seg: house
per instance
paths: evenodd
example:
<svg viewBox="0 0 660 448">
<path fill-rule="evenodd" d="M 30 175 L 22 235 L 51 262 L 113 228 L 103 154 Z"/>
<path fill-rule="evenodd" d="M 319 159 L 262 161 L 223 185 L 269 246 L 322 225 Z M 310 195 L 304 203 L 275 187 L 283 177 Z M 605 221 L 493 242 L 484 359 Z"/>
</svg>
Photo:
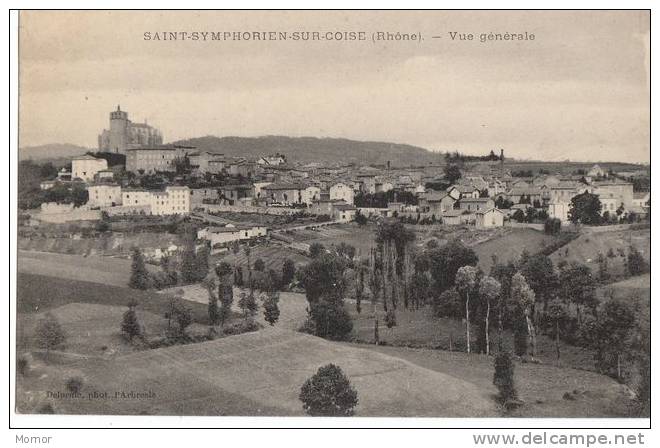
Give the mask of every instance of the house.
<svg viewBox="0 0 660 448">
<path fill-rule="evenodd" d="M 509 200 L 516 204 L 520 203 L 522 199 L 526 203 L 533 204 L 536 202 L 540 205 L 542 202 L 542 192 L 541 188 L 531 187 L 514 187 L 507 192 L 507 196 Z"/>
<path fill-rule="evenodd" d="M 200 173 L 206 173 L 219 174 L 225 167 L 225 158 L 223 153 L 216 153 L 209 151 L 200 151 L 188 154 L 188 158 L 190 162 L 191 168 L 196 170 Z"/>
<path fill-rule="evenodd" d="M 195 147 L 176 145 L 162 145 L 157 146 L 130 148 L 126 148 L 126 171 L 135 173 L 140 172 L 147 173 L 176 171 L 176 160 L 185 157 L 187 153 L 192 151 Z"/>
<path fill-rule="evenodd" d="M 229 205 L 236 205 L 240 202 L 245 202 L 246 200 L 250 200 L 253 196 L 253 186 L 249 184 L 235 184 L 231 185 L 226 185 L 218 187 L 219 195 L 219 199 Z"/>
<path fill-rule="evenodd" d="M 286 156 L 278 154 L 273 155 L 269 155 L 260 157 L 256 162 L 258 165 L 273 166 L 277 166 L 282 165 L 286 163 Z"/>
<path fill-rule="evenodd" d="M 475 213 L 475 224 L 476 228 L 481 228 L 502 227 L 504 224 L 504 212 L 496 208 L 493 208 L 485 210 L 480 210 Z"/>
<path fill-rule="evenodd" d="M 465 185 L 457 184 L 458 185 L 453 185 L 447 188 L 446 192 L 455 199 L 458 200 L 462 198 L 480 198 L 480 193 L 479 189 L 473 186 L 469 185 Z"/>
<path fill-rule="evenodd" d="M 633 198 L 632 202 L 633 206 L 640 207 L 648 207 L 647 203 L 650 199 L 650 192 L 634 192 L 633 194 Z"/>
<path fill-rule="evenodd" d="M 550 202 L 548 205 L 548 215 L 550 218 L 554 218 L 558 219 L 563 222 L 568 222 L 569 218 L 568 217 L 568 213 L 571 205 L 567 202 Z"/>
<path fill-rule="evenodd" d="M 122 206 L 127 207 L 139 208 L 147 214 L 157 215 L 190 214 L 191 197 L 189 188 L 185 186 L 167 186 L 165 190 L 159 191 L 136 189 L 122 189 Z M 128 208 L 125 210 L 132 210 Z"/>
<path fill-rule="evenodd" d="M 450 225 L 456 225 L 467 224 L 474 220 L 474 214 L 463 210 L 448 210 L 442 217 L 443 224 Z"/>
<path fill-rule="evenodd" d="M 357 211 L 356 207 L 351 204 L 341 203 L 336 203 L 332 205 L 333 211 L 332 216 L 335 221 L 345 222 L 343 223 L 354 221 Z"/>
<path fill-rule="evenodd" d="M 425 213 L 429 213 L 438 217 L 443 216 L 448 211 L 454 209 L 454 206 L 457 201 L 452 196 L 445 192 L 440 192 L 432 190 L 418 200 L 419 206 L 421 212 Z"/>
<path fill-rule="evenodd" d="M 204 239 L 210 242 L 212 248 L 215 248 L 224 246 L 235 241 L 247 240 L 255 238 L 263 237 L 267 235 L 267 229 L 265 226 L 251 225 L 235 226 L 229 223 L 227 226 L 221 227 L 208 227 L 198 231 L 197 236 L 200 239 Z"/>
<path fill-rule="evenodd" d="M 229 174 L 233 176 L 252 177 L 255 173 L 255 163 L 241 159 L 236 161 L 229 163 Z"/>
<path fill-rule="evenodd" d="M 72 158 L 72 179 L 80 179 L 86 182 L 92 181 L 97 173 L 103 170 L 108 170 L 107 160 L 101 158 L 97 158 L 87 154 L 85 155 Z"/>
<path fill-rule="evenodd" d="M 459 204 L 459 209 L 463 211 L 474 212 L 481 210 L 487 210 L 495 207 L 494 201 L 490 198 L 478 198 L 468 197 L 460 200 L 458 204 Z"/>
<path fill-rule="evenodd" d="M 301 202 L 309 206 L 316 200 L 320 199 L 321 191 L 319 187 L 313 185 L 309 185 L 304 188 L 300 193 L 301 198 Z"/>
<path fill-rule="evenodd" d="M 220 195 L 217 188 L 212 188 L 195 188 L 190 190 L 191 202 L 192 204 L 215 203 L 220 199 Z"/>
<path fill-rule="evenodd" d="M 103 183 L 96 184 L 91 184 L 87 186 L 88 196 L 88 200 L 87 205 L 91 207 L 111 207 L 119 205 L 122 205 L 122 193 L 121 186 L 117 184 Z"/>
<path fill-rule="evenodd" d="M 353 189 L 345 183 L 339 182 L 329 187 L 330 200 L 342 200 L 349 204 L 354 204 L 354 197 L 355 193 Z"/>
<path fill-rule="evenodd" d="M 633 187 L 632 183 L 616 180 L 610 181 L 595 181 L 592 183 L 593 193 L 603 197 L 615 197 L 621 203 L 623 203 L 625 208 L 633 207 Z"/>
<path fill-rule="evenodd" d="M 606 176 L 607 172 L 601 168 L 598 164 L 596 164 L 587 172 L 587 176 L 595 178 L 601 178 Z"/>
<path fill-rule="evenodd" d="M 302 204 L 302 191 L 305 190 L 306 186 L 298 183 L 285 183 L 274 183 L 261 188 L 262 197 L 266 199 L 267 204 L 276 203 L 285 205 Z"/>
</svg>

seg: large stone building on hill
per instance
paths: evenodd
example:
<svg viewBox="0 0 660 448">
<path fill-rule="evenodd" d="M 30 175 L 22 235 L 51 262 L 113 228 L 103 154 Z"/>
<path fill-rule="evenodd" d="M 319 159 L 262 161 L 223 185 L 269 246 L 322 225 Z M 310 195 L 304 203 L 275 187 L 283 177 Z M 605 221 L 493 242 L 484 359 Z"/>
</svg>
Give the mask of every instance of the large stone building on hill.
<svg viewBox="0 0 660 448">
<path fill-rule="evenodd" d="M 110 113 L 110 124 L 109 129 L 104 129 L 98 137 L 98 145 L 99 151 L 124 154 L 127 149 L 135 148 L 145 146 L 155 146 L 162 145 L 163 139 L 160 130 L 151 126 L 146 123 L 134 123 L 128 119 L 128 112 L 122 111 L 118 105 L 117 110 Z"/>
</svg>

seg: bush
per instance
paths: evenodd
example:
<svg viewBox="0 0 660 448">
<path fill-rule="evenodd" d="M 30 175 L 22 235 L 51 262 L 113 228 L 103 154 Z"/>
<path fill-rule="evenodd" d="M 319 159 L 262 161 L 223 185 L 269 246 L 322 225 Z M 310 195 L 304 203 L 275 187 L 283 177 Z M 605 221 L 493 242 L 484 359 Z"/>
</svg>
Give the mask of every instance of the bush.
<svg viewBox="0 0 660 448">
<path fill-rule="evenodd" d="M 24 356 L 22 356 L 17 359 L 17 371 L 20 375 L 24 375 L 28 372 L 29 368 L 29 363 L 28 359 Z"/>
<path fill-rule="evenodd" d="M 76 394 L 80 393 L 81 390 L 83 385 L 83 380 L 82 378 L 78 376 L 73 376 L 75 377 L 70 377 L 66 382 L 66 389 L 72 393 Z"/>
<path fill-rule="evenodd" d="M 337 417 L 354 415 L 354 409 L 358 402 L 358 398 L 357 391 L 351 386 L 350 382 L 341 369 L 337 366 L 333 364 L 328 364 L 318 369 L 317 373 L 305 382 L 300 391 L 299 398 L 303 404 L 303 408 L 310 416 L 333 416 Z"/>
<path fill-rule="evenodd" d="M 252 319 L 244 319 L 229 325 L 226 325 L 223 329 L 223 333 L 226 335 L 235 335 L 259 330 L 260 327 L 259 324 Z"/>
</svg>

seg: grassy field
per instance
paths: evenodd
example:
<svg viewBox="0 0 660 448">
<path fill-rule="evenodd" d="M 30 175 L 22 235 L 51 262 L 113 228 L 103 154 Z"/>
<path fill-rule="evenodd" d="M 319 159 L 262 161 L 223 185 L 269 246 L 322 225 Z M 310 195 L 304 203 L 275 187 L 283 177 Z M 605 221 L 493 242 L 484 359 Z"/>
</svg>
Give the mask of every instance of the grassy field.
<svg viewBox="0 0 660 448">
<path fill-rule="evenodd" d="M 585 233 L 569 243 L 558 251 L 552 254 L 551 258 L 555 264 L 561 260 L 577 262 L 587 264 L 595 274 L 598 269 L 598 254 L 601 253 L 605 256 L 608 263 L 608 270 L 612 275 L 619 276 L 623 275 L 625 257 L 620 256 L 619 251 L 623 251 L 626 256 L 630 246 L 636 247 L 648 262 L 650 258 L 650 228 L 640 230 L 631 230 L 595 233 Z M 616 257 L 611 258 L 606 256 L 611 247 Z"/>
<path fill-rule="evenodd" d="M 361 256 L 368 256 L 370 249 L 375 246 L 375 237 L 376 227 L 373 223 L 363 226 L 359 226 L 354 223 L 350 224 L 343 224 L 304 230 L 297 230 L 289 233 L 285 232 L 284 236 L 298 242 L 303 242 L 307 244 L 311 244 L 317 242 L 322 244 L 328 248 L 333 245 L 337 245 L 343 242 L 355 247 Z"/>
<path fill-rule="evenodd" d="M 31 313 L 43 311 L 74 303 L 82 303 L 126 307 L 131 299 L 137 300 L 140 309 L 160 316 L 165 314 L 170 308 L 170 300 L 166 295 L 158 294 L 152 291 L 141 291 L 128 288 L 47 276 L 21 273 L 19 272 L 17 278 L 17 313 Z M 206 305 L 191 302 L 187 304 L 191 309 L 194 322 L 206 325 L 208 321 L 208 313 Z"/>
<path fill-rule="evenodd" d="M 193 415 L 303 415 L 298 393 L 304 381 L 322 365 L 331 362 L 342 367 L 358 392 L 360 401 L 355 413 L 360 416 L 445 416 L 450 417 L 473 416 L 497 416 L 497 411 L 488 394 L 467 381 L 420 366 L 399 358 L 354 346 L 326 341 L 315 337 L 277 328 L 269 328 L 258 332 L 229 337 L 209 342 L 151 350 L 106 360 L 102 359 L 74 360 L 53 365 L 37 363 L 27 376 L 19 379 L 18 412 L 30 412 L 47 402 L 46 391 L 64 391 L 63 379 L 78 374 L 86 380 L 82 392 L 86 398 L 91 391 L 108 392 L 112 397 L 116 391 L 151 392 L 152 397 L 140 400 L 106 399 L 96 400 L 71 398 L 51 401 L 57 413 Z"/>
<path fill-rule="evenodd" d="M 631 398 L 627 388 L 608 377 L 591 372 L 562 368 L 541 364 L 520 363 L 516 361 L 514 373 L 515 386 L 520 398 L 524 401 L 524 405 L 509 415 L 514 417 L 569 418 L 623 417 L 628 416 Z M 492 383 L 493 367 L 493 358 L 482 355 L 403 347 L 371 346 L 360 345 L 371 350 L 397 357 L 426 368 L 462 379 L 476 385 L 482 390 L 495 395 L 496 390 Z M 569 394 L 572 399 L 565 399 L 563 394 Z"/>
<path fill-rule="evenodd" d="M 507 261 L 511 259 L 515 259 L 525 250 L 531 254 L 538 252 L 545 246 L 556 240 L 555 237 L 547 235 L 542 232 L 531 229 L 521 228 L 514 228 L 500 237 L 472 246 L 473 249 L 479 258 L 479 265 L 485 272 L 489 272 L 492 262 L 492 256 L 496 255 L 500 261 Z"/>
<path fill-rule="evenodd" d="M 130 275 L 131 260 L 107 257 L 71 255 L 55 253 L 24 251 L 19 251 L 18 256 L 18 273 L 36 274 L 60 278 L 92 282 L 121 287 L 127 286 Z"/>
</svg>

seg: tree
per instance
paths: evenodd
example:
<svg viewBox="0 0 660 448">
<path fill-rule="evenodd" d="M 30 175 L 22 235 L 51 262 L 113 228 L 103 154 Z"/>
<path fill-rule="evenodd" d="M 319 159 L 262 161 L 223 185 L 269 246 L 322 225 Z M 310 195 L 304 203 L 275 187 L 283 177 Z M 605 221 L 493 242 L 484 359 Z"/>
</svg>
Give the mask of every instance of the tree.
<svg viewBox="0 0 660 448">
<path fill-rule="evenodd" d="M 47 313 L 37 324 L 36 329 L 36 342 L 39 348 L 46 350 L 46 358 L 49 354 L 49 351 L 62 345 L 66 339 L 66 334 L 55 316 L 51 313 Z"/>
<path fill-rule="evenodd" d="M 362 299 L 364 295 L 365 285 L 365 271 L 366 269 L 364 265 L 358 263 L 355 273 L 355 290 L 356 310 L 360 315 L 361 311 L 361 305 Z"/>
<path fill-rule="evenodd" d="M 595 326 L 594 337 L 596 348 L 596 355 L 595 353 L 596 365 L 600 371 L 612 375 L 616 374 L 616 378 L 620 380 L 623 378 L 622 371 L 622 359 L 625 353 L 630 347 L 631 342 L 630 338 L 635 325 L 635 313 L 630 302 L 614 299 L 610 299 L 604 305 Z"/>
<path fill-rule="evenodd" d="M 532 289 L 537 297 L 543 300 L 544 310 L 547 308 L 547 303 L 556 293 L 558 286 L 558 278 L 552 261 L 548 256 L 541 254 L 527 255 L 520 265 L 520 271 L 527 283 Z"/>
<path fill-rule="evenodd" d="M 289 258 L 284 260 L 282 267 L 282 275 L 281 277 L 282 281 L 282 285 L 288 287 L 294 279 L 296 270 L 295 268 L 295 264 L 293 260 Z"/>
<path fill-rule="evenodd" d="M 357 392 L 351 385 L 349 380 L 343 372 L 340 367 L 333 364 L 328 364 L 318 369 L 317 373 L 307 380 L 303 385 L 300 392 L 299 397 L 303 404 L 303 408 L 310 416 L 330 416 L 337 417 L 354 415 L 354 409 L 358 402 L 358 396 Z"/>
<path fill-rule="evenodd" d="M 396 317 L 396 313 L 394 309 L 389 309 L 386 314 L 385 317 L 385 322 L 386 326 L 390 329 L 397 325 Z"/>
<path fill-rule="evenodd" d="M 461 178 L 462 174 L 460 169 L 458 165 L 453 163 L 450 163 L 445 166 L 444 171 L 444 176 L 447 182 L 454 184 L 457 180 Z"/>
<path fill-rule="evenodd" d="M 484 276 L 480 281 L 479 290 L 479 296 L 482 301 L 486 303 L 485 331 L 486 347 L 486 354 L 489 355 L 490 353 L 489 326 L 491 303 L 493 301 L 500 295 L 501 287 L 500 283 L 492 277 L 488 276 Z"/>
<path fill-rule="evenodd" d="M 565 325 L 568 318 L 568 315 L 565 304 L 559 299 L 555 299 L 548 305 L 547 316 L 553 328 L 555 339 L 556 360 L 558 365 L 560 360 L 560 338 L 561 330 Z"/>
<path fill-rule="evenodd" d="M 186 328 L 192 323 L 192 313 L 189 307 L 180 300 L 172 301 L 172 316 L 176 321 L 178 325 L 179 329 L 179 333 L 181 336 L 185 335 Z"/>
<path fill-rule="evenodd" d="M 151 279 L 145 265 L 143 255 L 139 248 L 135 247 L 132 250 L 132 254 L 131 275 L 129 281 L 129 287 L 135 289 L 139 289 L 143 290 L 148 289 L 151 285 Z"/>
<path fill-rule="evenodd" d="M 602 252 L 599 252 L 597 257 L 598 267 L 598 278 L 600 282 L 605 282 L 609 279 L 608 264 L 607 258 L 603 254 Z"/>
<path fill-rule="evenodd" d="M 361 227 L 367 224 L 368 220 L 366 216 L 365 216 L 358 210 L 355 216 L 355 222 Z"/>
<path fill-rule="evenodd" d="M 265 263 L 263 259 L 259 258 L 257 259 L 256 259 L 254 263 L 254 267 L 255 271 L 262 272 L 265 270 Z"/>
<path fill-rule="evenodd" d="M 184 246 L 181 262 L 181 275 L 182 281 L 186 284 L 195 283 L 199 277 L 197 273 L 198 264 L 194 238 L 189 237 Z"/>
<path fill-rule="evenodd" d="M 238 303 L 239 308 L 242 310 L 244 318 L 247 319 L 255 315 L 258 309 L 258 305 L 255 298 L 253 294 L 242 292 Z"/>
<path fill-rule="evenodd" d="M 591 194 L 585 191 L 584 193 L 574 196 L 571 200 L 568 213 L 568 217 L 571 222 L 575 224 L 580 223 L 587 225 L 598 225 L 601 221 L 601 213 L 602 205 L 599 199 L 598 195 Z"/>
<path fill-rule="evenodd" d="M 498 396 L 498 400 L 503 406 L 508 407 L 507 404 L 516 399 L 517 395 L 514 382 L 514 365 L 509 353 L 504 351 L 500 351 L 495 358 L 494 363 L 494 370 L 493 383 L 497 388 L 499 392 Z"/>
<path fill-rule="evenodd" d="M 519 272 L 513 276 L 511 286 L 511 298 L 520 305 L 523 311 L 527 327 L 530 343 L 530 353 L 533 360 L 535 355 L 536 339 L 535 327 L 533 320 L 533 311 L 535 300 L 535 293 L 529 286 L 524 276 Z"/>
<path fill-rule="evenodd" d="M 564 299 L 575 306 L 578 322 L 578 326 L 582 326 L 583 316 L 583 312 L 585 308 L 590 309 L 593 315 L 598 304 L 598 301 L 595 296 L 595 289 L 596 283 L 589 266 L 574 262 L 564 266 L 560 271 L 559 275 L 560 293 Z"/>
<path fill-rule="evenodd" d="M 648 264 L 637 248 L 635 246 L 631 246 L 628 253 L 626 265 L 627 270 L 630 276 L 634 276 L 643 274 L 648 272 L 649 268 Z"/>
<path fill-rule="evenodd" d="M 278 307 L 279 297 L 278 293 L 273 294 L 267 294 L 263 304 L 264 310 L 264 319 L 272 326 L 278 321 L 280 314 L 279 305 Z"/>
<path fill-rule="evenodd" d="M 354 261 L 353 260 L 356 254 L 356 249 L 355 247 L 344 242 L 342 242 L 336 246 L 335 250 L 338 255 L 346 258 L 350 261 Z"/>
<path fill-rule="evenodd" d="M 131 300 L 128 305 L 128 310 L 124 313 L 122 322 L 121 327 L 122 332 L 128 336 L 132 342 L 134 336 L 140 336 L 142 333 L 142 329 L 136 314 L 135 310 L 136 302 Z"/>
<path fill-rule="evenodd" d="M 203 281 L 208 274 L 209 270 L 209 259 L 210 251 L 208 247 L 204 244 L 197 252 L 195 256 L 195 273 L 194 277 L 196 282 Z"/>
<path fill-rule="evenodd" d="M 467 353 L 471 353 L 470 336 L 470 295 L 475 289 L 477 278 L 477 268 L 470 266 L 463 266 L 457 270 L 455 282 L 457 290 L 463 298 L 465 305 L 466 333 L 466 339 Z"/>
<path fill-rule="evenodd" d="M 209 323 L 211 326 L 215 326 L 219 324 L 220 320 L 220 314 L 217 297 L 210 295 L 209 296 L 208 311 L 209 319 Z"/>
<path fill-rule="evenodd" d="M 561 231 L 561 220 L 557 218 L 547 218 L 545 221 L 544 227 L 544 231 L 546 234 L 555 235 L 559 234 Z"/>
<path fill-rule="evenodd" d="M 325 248 L 322 243 L 315 242 L 311 244 L 310 244 L 308 252 L 309 252 L 309 257 L 312 258 L 316 258 L 320 255 L 325 252 Z"/>
<path fill-rule="evenodd" d="M 478 258 L 474 251 L 466 246 L 459 239 L 453 239 L 446 244 L 440 247 L 428 250 L 427 253 L 429 261 L 429 270 L 433 283 L 432 287 L 437 295 L 450 288 L 454 285 L 455 277 L 459 268 L 465 266 L 477 266 Z"/>
</svg>

